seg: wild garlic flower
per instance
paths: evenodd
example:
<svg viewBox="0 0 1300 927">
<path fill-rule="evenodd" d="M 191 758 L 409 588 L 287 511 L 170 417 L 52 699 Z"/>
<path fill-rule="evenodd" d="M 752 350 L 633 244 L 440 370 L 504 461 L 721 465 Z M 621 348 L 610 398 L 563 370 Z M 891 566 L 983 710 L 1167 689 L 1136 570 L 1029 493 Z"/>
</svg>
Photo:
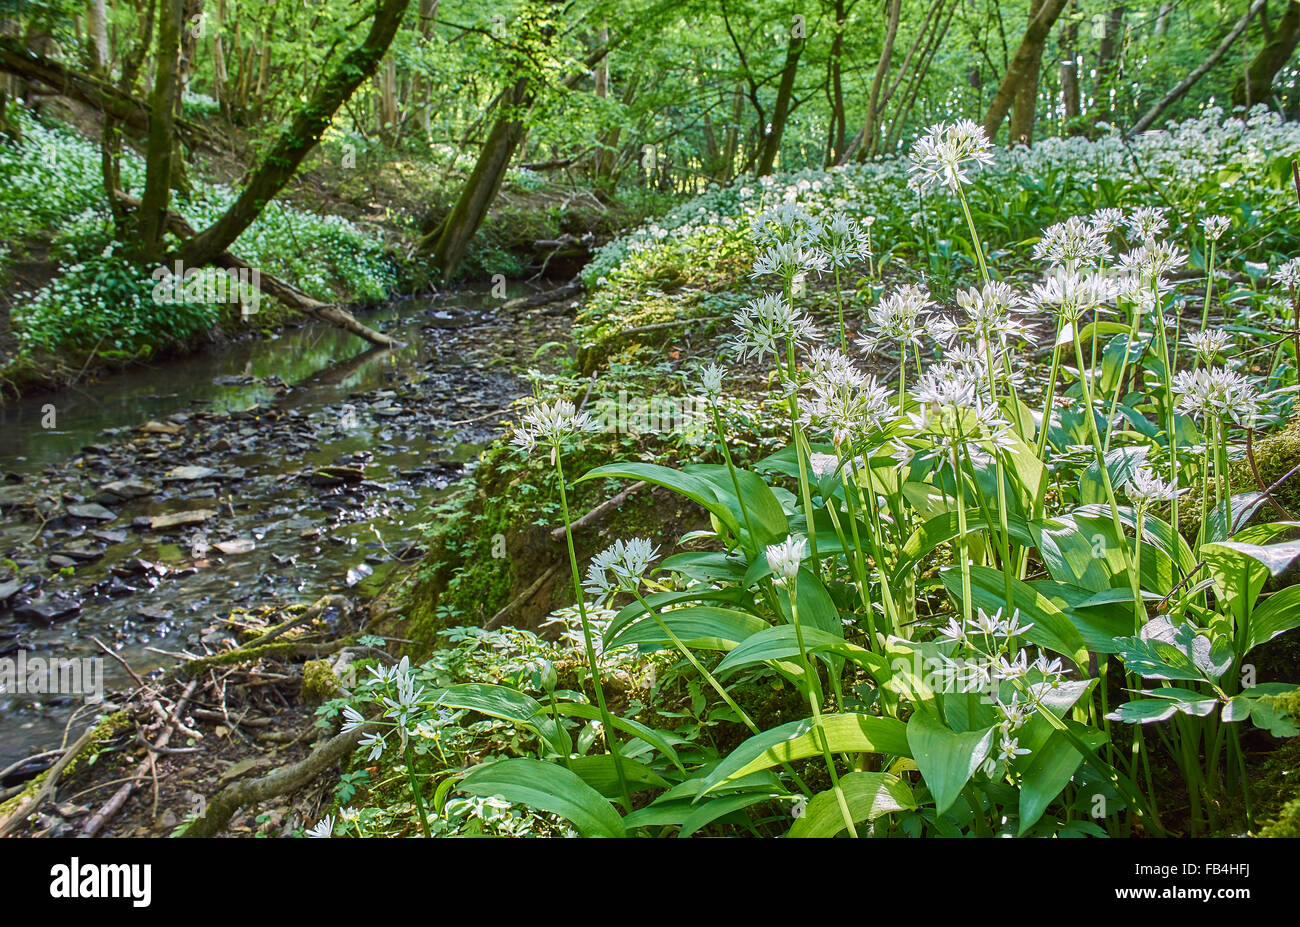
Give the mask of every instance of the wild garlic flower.
<svg viewBox="0 0 1300 927">
<path fill-rule="evenodd" d="M 971 166 L 992 164 L 995 160 L 991 143 L 981 126 L 969 119 L 961 119 L 951 125 L 941 122 L 931 126 L 925 135 L 918 139 L 910 155 L 912 177 L 918 180 L 918 189 L 925 190 L 937 183 L 945 184 L 953 193 L 969 180 L 968 170 Z"/>
<path fill-rule="evenodd" d="M 993 639 L 1004 639 L 1024 633 L 1032 627 L 1033 623 L 1021 624 L 1019 609 L 1015 609 L 1010 618 L 1003 618 L 1004 609 L 1000 607 L 991 615 L 978 606 L 975 613 L 968 622 L 961 622 L 954 618 L 948 625 L 937 633 L 937 639 L 962 643 L 969 643 L 972 637 L 977 636 Z"/>
<path fill-rule="evenodd" d="M 1300 286 L 1300 258 L 1294 258 L 1281 265 L 1270 275 L 1270 279 L 1275 283 L 1289 290 L 1294 291 Z"/>
<path fill-rule="evenodd" d="M 1124 214 L 1122 209 L 1114 208 L 1103 208 L 1097 210 L 1088 217 L 1088 221 L 1097 232 L 1104 236 L 1108 235 L 1124 223 Z"/>
<path fill-rule="evenodd" d="M 779 295 L 767 294 L 743 306 L 733 314 L 733 322 L 740 332 L 731 338 L 730 344 L 743 360 L 753 359 L 761 361 L 769 355 L 779 359 L 783 354 L 787 341 L 800 345 L 816 341 L 818 335 L 810 318 L 800 309 L 796 308 Z"/>
<path fill-rule="evenodd" d="M 366 723 L 366 719 L 357 709 L 350 705 L 346 705 L 343 709 L 343 713 L 345 720 L 344 724 L 341 726 L 340 733 L 348 733 L 362 726 Z"/>
<path fill-rule="evenodd" d="M 1008 763 L 1012 763 L 1017 756 L 1030 754 L 1032 751 L 1026 748 L 1019 747 L 1017 738 L 1013 738 L 1005 735 L 1001 738 L 998 757 L 999 762 Z"/>
<path fill-rule="evenodd" d="M 1139 241 L 1145 243 L 1151 243 L 1168 228 L 1168 221 L 1166 217 L 1166 210 L 1162 207 L 1137 207 L 1125 220 L 1131 241 Z"/>
<path fill-rule="evenodd" d="M 870 324 L 876 329 L 875 333 L 861 336 L 855 343 L 866 353 L 874 352 L 881 342 L 890 342 L 900 345 L 911 344 L 919 346 L 922 334 L 926 331 L 925 309 L 934 305 L 924 284 L 908 284 L 902 286 L 867 311 Z"/>
<path fill-rule="evenodd" d="M 779 242 L 769 247 L 754 261 L 752 275 L 755 279 L 767 275 L 775 275 L 785 280 L 791 280 L 798 274 L 813 271 L 821 272 L 826 269 L 826 256 L 814 248 L 794 242 Z"/>
<path fill-rule="evenodd" d="M 762 246 L 785 243 L 808 245 L 822 234 L 822 222 L 799 203 L 787 201 L 752 216 L 751 229 L 755 241 Z"/>
<path fill-rule="evenodd" d="M 316 825 L 306 831 L 307 836 L 313 838 L 328 838 L 333 836 L 334 824 L 334 819 L 332 815 L 326 814 Z"/>
<path fill-rule="evenodd" d="M 646 538 L 632 538 L 625 541 L 621 539 L 595 556 L 589 563 L 584 589 L 600 600 L 621 591 L 633 592 L 638 589 L 644 575 L 657 554 L 657 549 Z"/>
<path fill-rule="evenodd" d="M 1061 271 L 1047 276 L 1042 283 L 1034 285 L 1031 297 L 1032 302 L 1042 309 L 1057 314 L 1064 322 L 1075 323 L 1089 313 L 1099 309 L 1117 296 L 1117 287 L 1114 279 L 1094 271 L 1083 273 L 1072 271 Z"/>
<path fill-rule="evenodd" d="M 808 555 L 808 543 L 805 537 L 797 535 L 790 535 L 782 543 L 766 547 L 765 553 L 768 564 L 776 576 L 777 585 L 785 586 L 796 579 L 803 559 Z"/>
<path fill-rule="evenodd" d="M 378 759 L 383 753 L 387 745 L 386 737 L 377 732 L 373 732 L 365 735 L 358 741 L 358 747 L 363 748 L 368 747 L 372 748 L 367 758 L 371 761 Z"/>
<path fill-rule="evenodd" d="M 979 288 L 971 288 L 957 293 L 958 306 L 966 313 L 967 321 L 964 325 L 958 326 L 956 330 L 969 332 L 980 345 L 988 344 L 1005 345 L 1009 340 L 1023 336 L 1024 326 L 1012 314 L 1020 308 L 1021 299 L 1008 284 L 1000 281 L 992 281 Z"/>
<path fill-rule="evenodd" d="M 1138 247 L 1119 256 L 1118 267 L 1121 271 L 1136 275 L 1147 285 L 1157 282 L 1165 275 L 1184 266 L 1189 258 L 1185 252 L 1165 242 L 1156 242 L 1149 240 Z"/>
<path fill-rule="evenodd" d="M 837 214 L 828 225 L 824 227 L 817 243 L 829 266 L 833 268 L 845 268 L 857 262 L 867 260 L 872 256 L 866 232 L 855 222 L 845 216 Z"/>
<path fill-rule="evenodd" d="M 1240 425 L 1252 427 L 1259 412 L 1260 398 L 1254 382 L 1249 378 L 1225 367 L 1203 367 L 1192 371 L 1181 371 L 1175 374 L 1172 387 L 1177 400 L 1177 411 L 1194 416 L 1227 416 Z"/>
<path fill-rule="evenodd" d="M 722 396 L 722 385 L 725 374 L 724 368 L 711 361 L 699 370 L 701 388 L 706 398 L 711 402 L 715 402 Z"/>
<path fill-rule="evenodd" d="M 831 372 L 813 376 L 807 385 L 811 396 L 800 404 L 800 422 L 805 428 L 815 431 L 828 430 L 836 447 L 877 432 L 889 426 L 893 405 L 889 391 L 879 385 L 875 377 L 866 377 L 853 370 L 849 374 L 837 375 Z"/>
<path fill-rule="evenodd" d="M 1220 215 L 1211 215 L 1204 218 L 1201 224 L 1207 240 L 1212 241 L 1218 241 L 1225 233 L 1231 225 L 1231 221 L 1228 217 Z"/>
<path fill-rule="evenodd" d="M 1187 340 L 1188 346 L 1196 352 L 1198 359 L 1208 364 L 1222 354 L 1230 342 L 1231 337 L 1226 331 L 1219 329 L 1210 329 L 1190 334 Z"/>
<path fill-rule="evenodd" d="M 1148 469 L 1137 466 L 1125 485 L 1124 491 L 1137 510 L 1144 511 L 1155 505 L 1171 501 L 1188 490 L 1179 490 L 1176 481 L 1163 481 Z"/>
<path fill-rule="evenodd" d="M 1105 230 L 1078 217 L 1070 217 L 1063 222 L 1057 223 L 1044 230 L 1040 239 L 1033 249 L 1033 260 L 1045 260 L 1052 266 L 1060 266 L 1074 271 L 1080 267 L 1092 267 L 1110 259 L 1110 250 Z"/>
<path fill-rule="evenodd" d="M 552 403 L 538 402 L 525 413 L 521 427 L 516 428 L 511 442 L 520 447 L 525 454 L 531 453 L 539 444 L 555 450 L 567 439 L 582 433 L 599 430 L 601 424 L 584 411 L 578 412 L 573 403 L 567 400 L 558 400 Z"/>
</svg>

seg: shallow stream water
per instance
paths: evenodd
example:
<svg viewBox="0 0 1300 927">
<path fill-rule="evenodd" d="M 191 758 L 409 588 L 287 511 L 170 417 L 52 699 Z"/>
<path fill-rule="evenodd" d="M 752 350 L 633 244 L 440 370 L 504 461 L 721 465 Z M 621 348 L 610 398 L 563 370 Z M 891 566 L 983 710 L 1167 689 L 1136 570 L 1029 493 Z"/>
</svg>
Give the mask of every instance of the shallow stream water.
<svg viewBox="0 0 1300 927">
<path fill-rule="evenodd" d="M 365 321 L 407 342 L 395 351 L 368 350 L 358 338 L 329 326 L 311 325 L 269 339 L 236 343 L 0 408 L 0 659 L 77 660 L 104 656 L 91 636 L 111 647 L 139 674 L 177 661 L 156 651 L 204 652 L 203 631 L 236 609 L 316 600 L 327 592 L 372 592 L 400 559 L 414 558 L 430 502 L 466 473 L 483 446 L 497 435 L 509 403 L 529 390 L 523 372 L 539 346 L 565 336 L 568 319 L 552 311 L 514 318 L 484 293 L 462 292 L 432 301 L 404 302 L 365 316 Z M 59 743 L 68 718 L 84 698 L 0 690 L 0 767 Z M 101 659 L 106 690 L 131 686 L 130 677 L 114 660 Z"/>
</svg>

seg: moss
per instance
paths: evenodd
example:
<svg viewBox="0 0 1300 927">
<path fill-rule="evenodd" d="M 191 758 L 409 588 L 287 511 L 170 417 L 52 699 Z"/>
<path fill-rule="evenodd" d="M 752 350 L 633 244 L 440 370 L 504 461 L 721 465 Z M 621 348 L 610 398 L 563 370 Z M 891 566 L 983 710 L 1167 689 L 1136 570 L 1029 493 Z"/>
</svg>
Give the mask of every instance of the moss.
<svg viewBox="0 0 1300 927">
<path fill-rule="evenodd" d="M 343 690 L 328 661 L 324 659 L 306 661 L 302 667 L 301 698 L 306 704 L 314 706 L 344 694 Z"/>
<path fill-rule="evenodd" d="M 131 727 L 132 723 L 129 713 L 125 709 L 105 716 L 97 722 L 87 742 L 65 767 L 59 778 L 64 782 L 73 776 L 87 759 L 97 754 L 103 746 Z M 31 779 L 22 792 L 0 805 L 0 821 L 5 820 L 38 792 L 49 774 L 48 770 Z"/>
<path fill-rule="evenodd" d="M 1270 486 L 1300 464 L 1300 418 L 1296 418 L 1281 430 L 1255 442 L 1253 449 L 1255 462 L 1261 480 L 1266 488 Z M 1273 494 L 1275 499 L 1294 516 L 1300 513 L 1300 473 L 1286 480 Z M 1231 469 L 1232 486 L 1244 489 L 1257 489 L 1258 484 L 1248 462 L 1243 460 L 1234 463 Z"/>
</svg>

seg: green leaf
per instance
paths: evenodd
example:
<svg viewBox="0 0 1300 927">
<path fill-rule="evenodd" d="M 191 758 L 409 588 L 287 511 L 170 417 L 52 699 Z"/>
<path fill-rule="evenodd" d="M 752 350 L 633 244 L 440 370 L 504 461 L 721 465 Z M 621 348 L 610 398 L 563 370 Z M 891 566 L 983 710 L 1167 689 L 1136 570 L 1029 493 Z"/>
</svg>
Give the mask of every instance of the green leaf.
<svg viewBox="0 0 1300 927">
<path fill-rule="evenodd" d="M 1085 758 L 1062 732 L 1053 730 L 1044 743 L 1027 756 L 1018 757 L 1016 766 L 1021 775 L 1019 806 L 1019 835 L 1023 834 L 1040 819 L 1050 802 L 1056 798 L 1068 783 Z M 1095 749 L 1105 742 L 1105 734 L 1067 719 L 1066 724 L 1072 728 L 1077 737 Z"/>
<path fill-rule="evenodd" d="M 712 484 L 704 478 L 655 464 L 636 462 L 623 462 L 596 467 L 576 480 L 574 484 L 597 478 L 607 477 L 642 480 L 667 488 L 699 504 L 712 514 L 738 539 L 741 535 L 739 514 L 719 499 Z"/>
<path fill-rule="evenodd" d="M 670 738 L 679 742 L 685 742 L 676 735 L 668 734 L 650 727 L 637 720 L 611 716 L 614 727 L 642 740 L 659 750 L 676 767 L 684 773 L 685 769 Z M 602 717 L 598 706 L 573 702 L 556 702 L 556 709 L 559 714 L 591 720 L 598 720 Z M 549 706 L 540 710 L 549 712 Z"/>
<path fill-rule="evenodd" d="M 728 781 L 787 762 L 821 754 L 821 743 L 811 719 L 802 719 L 767 730 L 746 740 L 721 761 L 705 779 L 701 796 Z M 852 713 L 822 715 L 824 730 L 832 752 L 845 753 L 871 752 L 900 756 L 910 756 L 905 724 L 895 719 Z"/>
<path fill-rule="evenodd" d="M 1019 609 L 1023 620 L 1034 625 L 1023 635 L 1028 641 L 1067 657 L 1082 669 L 1088 667 L 1088 654 L 1081 635 L 1067 615 L 1032 586 L 1014 578 L 1011 582 L 1014 607 Z M 972 608 L 982 608 L 990 615 L 1000 608 L 1005 608 L 1005 585 L 1002 571 L 988 567 L 971 566 Z M 940 577 L 945 587 L 959 602 L 962 593 L 961 574 L 957 566 L 949 566 L 940 569 Z"/>
<path fill-rule="evenodd" d="M 728 651 L 752 635 L 770 627 L 765 621 L 751 614 L 737 610 L 711 606 L 689 606 L 662 612 L 658 616 L 686 645 L 693 648 Z M 627 625 L 609 639 L 607 647 L 611 649 L 625 645 L 672 646 L 672 642 L 652 617 L 643 614 L 639 620 Z"/>
<path fill-rule="evenodd" d="M 556 754 L 566 757 L 573 751 L 572 741 L 567 731 L 545 715 L 541 703 L 527 695 L 509 687 L 489 684 L 472 683 L 454 686 L 442 691 L 436 704 L 452 708 L 471 710 L 523 726 L 538 734 Z"/>
<path fill-rule="evenodd" d="M 614 762 L 616 758 L 610 754 L 570 757 L 565 762 L 566 766 L 581 777 L 586 783 L 606 797 L 611 799 L 621 796 L 621 788 Z M 634 792 L 637 786 L 644 788 L 668 788 L 671 784 L 651 768 L 629 757 L 622 757 L 622 765 L 625 779 Z"/>
<path fill-rule="evenodd" d="M 906 782 L 893 774 L 878 772 L 853 772 L 841 777 L 840 785 L 854 824 L 873 820 L 885 814 L 918 808 L 912 791 Z M 838 800 L 832 789 L 815 795 L 807 804 L 803 814 L 796 819 L 787 835 L 791 838 L 814 838 L 833 837 L 846 828 Z"/>
<path fill-rule="evenodd" d="M 460 783 L 457 790 L 483 797 L 497 797 L 541 811 L 557 814 L 570 822 L 582 835 L 592 837 L 625 837 L 623 820 L 611 803 L 574 772 L 560 765 L 527 758 L 513 758 L 475 767 Z"/>
<path fill-rule="evenodd" d="M 794 625 L 782 625 L 767 628 L 748 638 L 729 653 L 714 670 L 719 678 L 742 667 L 770 661 L 792 659 L 800 655 Z M 885 660 L 865 648 L 847 642 L 840 638 L 816 628 L 803 628 L 804 645 L 808 653 L 831 652 L 877 670 L 887 669 Z"/>
<path fill-rule="evenodd" d="M 912 755 L 922 776 L 934 797 L 937 813 L 942 814 L 951 806 L 967 783 L 987 757 L 992 745 L 995 728 L 961 733 L 954 732 L 926 712 L 915 712 L 906 724 L 906 736 Z"/>
<path fill-rule="evenodd" d="M 1251 615 L 1243 653 L 1248 652 L 1255 647 L 1272 639 L 1300 625 L 1300 585 L 1292 585 L 1270 596 L 1256 607 Z"/>
</svg>

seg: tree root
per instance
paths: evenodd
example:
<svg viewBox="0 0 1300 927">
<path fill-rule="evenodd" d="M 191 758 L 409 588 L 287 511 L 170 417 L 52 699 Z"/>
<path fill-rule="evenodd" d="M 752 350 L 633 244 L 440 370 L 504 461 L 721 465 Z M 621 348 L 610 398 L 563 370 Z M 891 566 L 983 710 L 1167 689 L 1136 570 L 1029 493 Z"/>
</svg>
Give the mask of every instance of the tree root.
<svg viewBox="0 0 1300 927">
<path fill-rule="evenodd" d="M 221 832 L 240 808 L 265 801 L 308 784 L 326 770 L 345 758 L 354 750 L 369 726 L 365 726 L 335 736 L 317 746 L 309 756 L 298 762 L 281 768 L 261 778 L 235 782 L 223 789 L 207 803 L 205 813 L 188 826 L 181 835 L 185 837 L 211 837 Z"/>
</svg>

